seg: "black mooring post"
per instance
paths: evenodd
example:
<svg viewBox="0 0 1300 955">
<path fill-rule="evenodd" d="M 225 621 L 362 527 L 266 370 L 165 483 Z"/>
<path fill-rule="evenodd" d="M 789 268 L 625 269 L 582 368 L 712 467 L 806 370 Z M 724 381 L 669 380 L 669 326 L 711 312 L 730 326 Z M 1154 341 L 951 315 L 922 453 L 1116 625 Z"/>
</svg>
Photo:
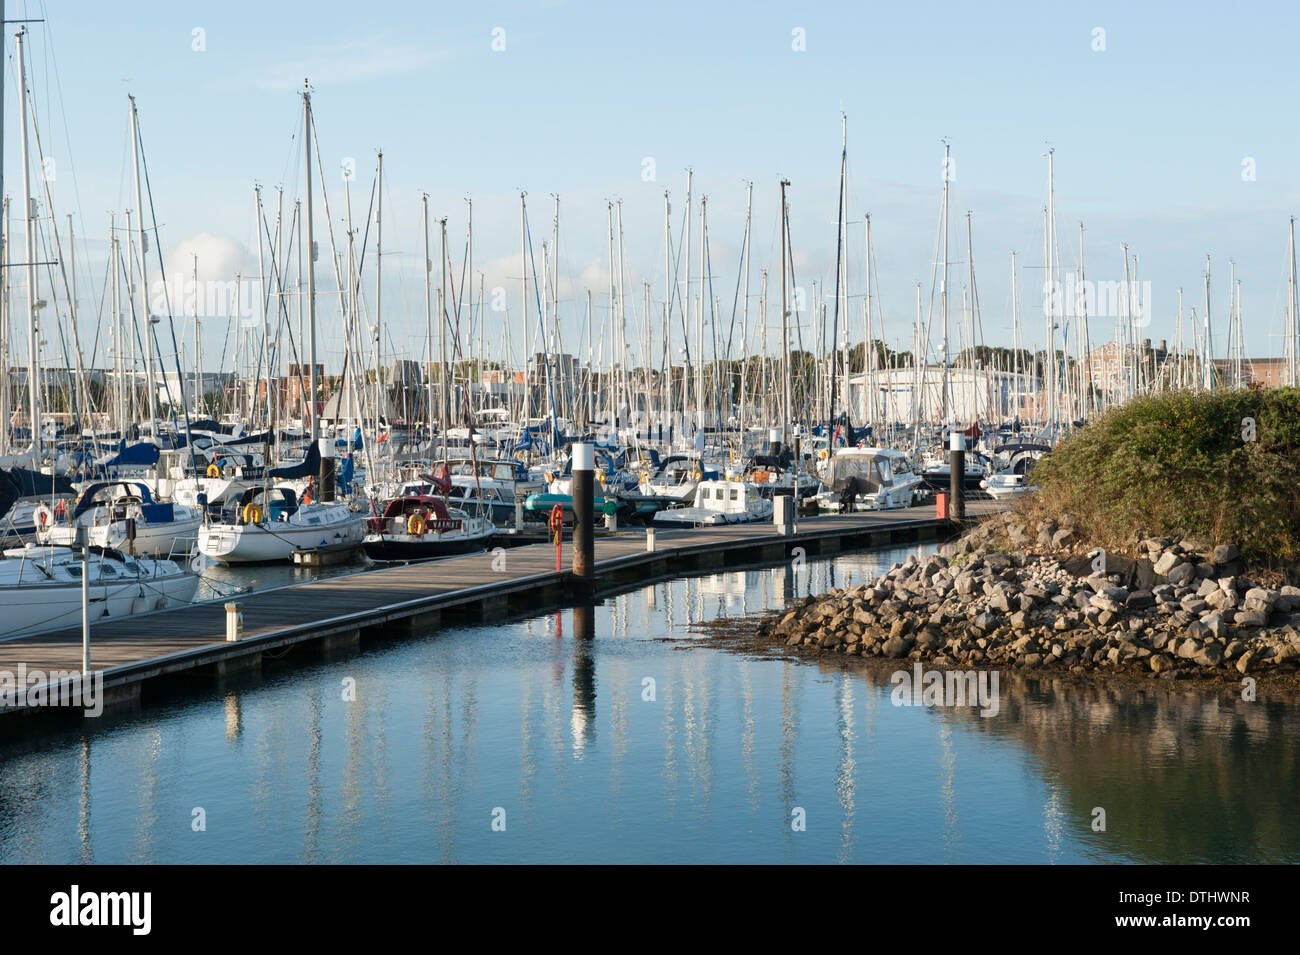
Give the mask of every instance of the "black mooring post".
<svg viewBox="0 0 1300 955">
<path fill-rule="evenodd" d="M 960 523 L 965 519 L 964 479 L 965 436 L 954 428 L 950 433 L 950 514 L 952 521 Z"/>
<path fill-rule="evenodd" d="M 319 489 L 318 500 L 323 503 L 333 502 L 335 498 L 335 486 L 334 482 L 335 470 L 335 460 L 333 456 L 334 449 L 332 439 L 319 439 L 322 450 L 319 471 Z M 324 453 L 327 446 L 329 454 Z"/>
<path fill-rule="evenodd" d="M 589 590 L 594 583 L 594 446 L 586 443 L 573 444 L 572 493 L 574 517 L 572 570 L 579 586 Z"/>
</svg>

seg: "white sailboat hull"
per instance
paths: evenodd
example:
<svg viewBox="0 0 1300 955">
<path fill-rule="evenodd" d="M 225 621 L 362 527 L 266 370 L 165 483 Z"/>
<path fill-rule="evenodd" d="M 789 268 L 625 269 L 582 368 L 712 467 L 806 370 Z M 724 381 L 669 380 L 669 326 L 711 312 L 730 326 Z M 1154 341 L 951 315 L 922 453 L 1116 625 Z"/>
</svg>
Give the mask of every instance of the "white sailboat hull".
<svg viewBox="0 0 1300 955">
<path fill-rule="evenodd" d="M 308 505 L 299 510 L 291 520 L 249 524 L 210 523 L 199 528 L 198 552 L 222 564 L 263 563 L 289 560 L 295 550 L 349 544 L 360 545 L 364 539 L 365 517 L 338 505 Z M 317 523 L 305 523 L 314 517 L 319 519 Z"/>
</svg>

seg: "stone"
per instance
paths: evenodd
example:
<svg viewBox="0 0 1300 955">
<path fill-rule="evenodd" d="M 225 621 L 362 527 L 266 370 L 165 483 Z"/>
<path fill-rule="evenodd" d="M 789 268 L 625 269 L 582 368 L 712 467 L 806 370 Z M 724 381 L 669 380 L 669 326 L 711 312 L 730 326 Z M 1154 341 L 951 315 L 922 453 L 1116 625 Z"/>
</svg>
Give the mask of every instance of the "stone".
<svg viewBox="0 0 1300 955">
<path fill-rule="evenodd" d="M 910 651 L 911 645 L 908 640 L 900 636 L 892 636 L 886 640 L 882 648 L 882 652 L 884 656 L 895 659 L 905 656 Z"/>
<path fill-rule="evenodd" d="M 1131 611 L 1143 611 L 1149 607 L 1156 605 L 1156 596 L 1150 590 L 1136 590 L 1125 598 L 1125 607 Z"/>
<path fill-rule="evenodd" d="M 1164 552 L 1161 556 L 1155 563 L 1153 568 L 1155 573 L 1160 576 L 1167 576 L 1172 569 L 1179 564 L 1180 558 L 1178 554 L 1171 550 Z"/>
<path fill-rule="evenodd" d="M 1222 543 L 1214 546 L 1211 556 L 1212 562 L 1217 565 L 1223 565 L 1235 560 L 1240 556 L 1240 552 L 1236 545 L 1228 543 Z"/>
<path fill-rule="evenodd" d="M 1173 659 L 1166 654 L 1158 653 L 1150 657 L 1148 664 L 1153 672 L 1159 673 L 1173 669 L 1175 665 Z"/>
<path fill-rule="evenodd" d="M 1197 574 L 1195 565 L 1191 563 L 1182 563 L 1172 567 L 1166 576 L 1169 582 L 1177 586 L 1186 584 L 1196 578 Z"/>
<path fill-rule="evenodd" d="M 1192 659 L 1198 664 L 1202 666 L 1217 666 L 1223 659 L 1223 646 L 1217 642 L 1212 641 L 1205 644 L 1197 654 Z"/>
<path fill-rule="evenodd" d="M 1066 528 L 1062 528 L 1052 535 L 1051 542 L 1052 549 L 1061 549 L 1069 546 L 1075 541 L 1075 535 L 1072 530 Z"/>
</svg>

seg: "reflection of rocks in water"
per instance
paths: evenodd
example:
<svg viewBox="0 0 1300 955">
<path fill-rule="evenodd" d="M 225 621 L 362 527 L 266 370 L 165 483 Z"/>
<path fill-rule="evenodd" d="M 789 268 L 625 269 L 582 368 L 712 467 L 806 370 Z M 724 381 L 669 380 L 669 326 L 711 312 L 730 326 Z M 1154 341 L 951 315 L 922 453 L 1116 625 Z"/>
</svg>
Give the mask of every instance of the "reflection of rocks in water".
<svg viewBox="0 0 1300 955">
<path fill-rule="evenodd" d="M 1019 744 L 1037 760 L 1062 829 L 1099 860 L 1153 863 L 1294 863 L 1300 860 L 1300 818 L 1293 809 L 1300 785 L 1300 708 L 1293 699 L 1241 700 L 1239 690 L 1107 682 L 1005 672 L 1000 674 L 1000 706 L 996 717 L 982 718 L 977 707 L 928 707 L 927 717 L 942 720 L 958 734 L 982 733 Z M 892 672 L 911 668 L 912 661 L 897 661 L 907 666 L 852 666 L 838 660 L 799 658 L 828 672 L 849 671 L 879 692 L 881 706 L 890 700 Z M 1092 809 L 1099 806 L 1106 810 L 1107 832 L 1091 831 Z M 958 794 L 963 786 L 959 775 L 953 783 Z"/>
</svg>

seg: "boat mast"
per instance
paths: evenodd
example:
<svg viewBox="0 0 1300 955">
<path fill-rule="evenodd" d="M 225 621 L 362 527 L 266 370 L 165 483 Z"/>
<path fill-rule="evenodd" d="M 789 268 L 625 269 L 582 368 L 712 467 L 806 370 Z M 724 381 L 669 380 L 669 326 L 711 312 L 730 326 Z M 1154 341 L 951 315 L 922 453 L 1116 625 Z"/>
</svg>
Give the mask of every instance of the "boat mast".
<svg viewBox="0 0 1300 955">
<path fill-rule="evenodd" d="M 1298 332 L 1297 325 L 1297 281 L 1296 266 L 1294 216 L 1289 219 L 1289 290 L 1287 320 L 1287 353 L 1286 366 L 1287 384 L 1293 388 L 1297 385 Z"/>
<path fill-rule="evenodd" d="M 317 356 L 315 264 L 316 254 L 313 226 L 313 197 L 311 159 L 312 121 L 310 101 L 310 89 L 305 79 L 303 97 L 304 127 L 305 195 L 306 244 L 307 272 L 308 364 L 308 435 L 314 443 L 318 436 L 318 425 L 316 411 L 317 381 Z"/>
<path fill-rule="evenodd" d="M 37 327 L 37 311 L 39 306 L 35 257 L 35 221 L 30 185 L 30 166 L 28 136 L 28 88 L 24 60 L 24 47 L 25 27 L 20 27 L 16 39 L 17 62 L 20 84 L 21 149 L 22 153 L 25 236 L 25 265 L 28 286 L 29 404 L 29 423 L 32 439 L 30 447 L 33 465 L 38 465 L 41 457 L 39 355 L 39 343 Z"/>
<path fill-rule="evenodd" d="M 427 409 L 431 454 L 435 437 L 434 419 L 435 415 L 433 344 L 431 280 L 432 263 L 430 253 L 428 209 L 428 193 L 422 193 L 422 213 L 425 268 L 424 273 L 424 281 L 426 316 L 426 352 L 428 359 L 426 366 L 426 376 L 428 405 Z"/>
<path fill-rule="evenodd" d="M 950 380 L 949 357 L 948 300 L 949 228 L 949 212 L 950 144 L 945 140 L 945 149 L 942 212 L 943 234 L 943 266 L 940 286 L 942 335 L 942 359 L 943 377 L 941 383 L 941 425 L 949 424 L 949 390 Z"/>
<path fill-rule="evenodd" d="M 782 344 L 781 366 L 782 372 L 782 431 L 791 424 L 791 408 L 788 321 L 789 316 L 787 267 L 788 263 L 788 236 L 786 228 L 788 209 L 786 190 L 790 184 L 790 180 L 782 179 L 780 185 L 781 208 L 780 215 L 781 243 L 781 322 Z"/>
</svg>

